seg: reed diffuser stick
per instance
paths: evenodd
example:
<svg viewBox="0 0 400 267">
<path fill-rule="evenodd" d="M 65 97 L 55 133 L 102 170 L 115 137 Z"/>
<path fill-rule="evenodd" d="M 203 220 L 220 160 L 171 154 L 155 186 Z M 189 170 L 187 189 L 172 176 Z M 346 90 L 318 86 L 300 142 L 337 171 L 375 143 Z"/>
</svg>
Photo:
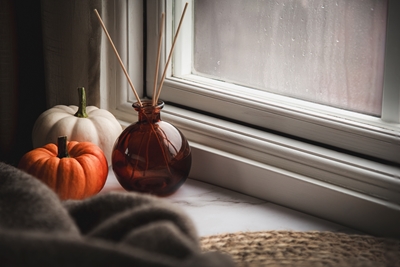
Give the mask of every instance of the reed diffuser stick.
<svg viewBox="0 0 400 267">
<path fill-rule="evenodd" d="M 138 94 L 126 69 L 123 63 L 115 46 L 104 24 L 97 10 L 98 9 L 94 9 L 95 12 L 104 31 L 107 37 L 110 42 L 115 53 L 128 81 L 135 96 L 141 107 L 142 105 L 142 103 Z"/>
<path fill-rule="evenodd" d="M 164 82 L 166 75 L 167 69 L 170 62 L 175 45 L 177 39 L 181 26 L 183 19 L 185 15 L 188 4 L 187 1 L 184 7 L 184 9 L 182 13 L 180 21 L 175 35 L 171 49 L 166 63 L 162 77 L 160 83 L 158 87 L 157 94 L 155 98 L 155 103 L 157 103 L 161 92 L 162 86 Z"/>
<path fill-rule="evenodd" d="M 157 102 L 156 101 L 157 85 L 159 68 L 160 59 L 161 49 L 162 40 L 164 23 L 164 15 L 165 17 L 164 11 L 161 16 L 160 30 L 159 34 L 158 47 L 157 55 L 156 68 L 154 78 L 154 82 L 152 104 L 154 106 L 156 106 Z"/>
</svg>

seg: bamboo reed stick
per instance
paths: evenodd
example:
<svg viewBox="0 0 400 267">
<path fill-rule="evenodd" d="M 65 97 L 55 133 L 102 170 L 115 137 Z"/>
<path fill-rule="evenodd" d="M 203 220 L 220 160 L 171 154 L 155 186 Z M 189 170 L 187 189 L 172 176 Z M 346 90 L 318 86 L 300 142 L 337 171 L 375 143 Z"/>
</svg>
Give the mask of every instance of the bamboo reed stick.
<svg viewBox="0 0 400 267">
<path fill-rule="evenodd" d="M 95 12 L 104 31 L 107 37 L 110 42 L 120 64 L 126 77 L 137 100 L 140 105 L 141 107 L 142 105 L 142 103 L 138 94 L 126 69 L 123 63 L 115 46 L 104 24 L 97 10 L 98 9 L 94 9 Z"/>
<path fill-rule="evenodd" d="M 158 87 L 157 94 L 155 99 L 155 103 L 157 103 L 160 95 L 161 93 L 162 86 L 164 82 L 166 75 L 167 69 L 170 62 L 175 45 L 177 39 L 181 26 L 183 19 L 185 15 L 188 4 L 187 2 L 185 3 L 184 9 L 182 13 L 180 21 L 175 35 L 171 49 L 166 63 L 165 66 L 164 70 L 160 83 Z"/>
<path fill-rule="evenodd" d="M 152 105 L 155 106 L 156 106 L 157 102 L 156 101 L 157 88 L 157 84 L 159 68 L 160 59 L 161 49 L 162 40 L 164 23 L 164 15 L 165 17 L 164 11 L 161 16 L 160 30 L 159 34 L 158 47 L 156 63 L 156 68 L 154 78 L 154 85 L 153 90 Z"/>
</svg>

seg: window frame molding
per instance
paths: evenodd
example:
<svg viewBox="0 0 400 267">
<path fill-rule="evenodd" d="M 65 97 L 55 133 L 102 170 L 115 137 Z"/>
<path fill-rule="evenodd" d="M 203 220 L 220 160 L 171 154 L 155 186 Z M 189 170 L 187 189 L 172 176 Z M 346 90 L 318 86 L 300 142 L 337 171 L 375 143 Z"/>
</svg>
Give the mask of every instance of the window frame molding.
<svg viewBox="0 0 400 267">
<path fill-rule="evenodd" d="M 190 142 L 193 158 L 192 167 L 189 177 L 263 199 L 350 227 L 376 235 L 400 237 L 400 167 L 383 164 L 292 139 L 177 107 L 169 103 L 176 97 L 181 97 L 191 106 L 193 101 L 197 105 L 204 106 L 205 100 L 195 100 L 191 97 L 193 93 L 190 88 L 197 85 L 189 81 L 168 77 L 164 86 L 176 91 L 172 96 L 164 90 L 160 98 L 168 103 L 163 110 L 162 119 L 171 122 L 181 130 Z M 158 19 L 153 19 L 161 16 L 161 12 L 170 6 L 164 1 L 149 0 L 145 2 L 147 10 L 147 60 L 146 83 L 148 92 L 152 91 L 155 58 L 157 49 Z M 123 75 L 112 74 L 108 81 L 112 86 L 102 87 L 103 106 L 110 110 L 120 121 L 124 127 L 135 121 L 136 117 L 128 100 L 117 102 L 117 88 L 123 88 L 112 84 L 123 84 L 126 79 Z M 278 116 L 285 111 L 278 99 L 272 99 L 269 104 L 270 116 Z M 211 95 L 219 102 L 224 95 L 219 90 L 204 93 L 205 97 Z M 161 67 L 165 60 L 171 44 L 163 43 Z M 117 62 L 113 60 L 114 65 L 105 67 L 117 73 L 120 68 Z M 167 29 L 171 30 L 173 20 L 166 13 Z M 384 129 L 382 134 L 387 138 L 387 132 L 392 133 L 397 131 Z M 290 112 L 301 112 L 302 108 L 296 108 Z M 372 125 L 366 128 L 381 129 Z M 122 8 L 113 13 L 124 12 Z M 248 110 L 245 112 L 254 112 L 258 110 Z M 167 34 L 172 34 L 172 31 L 167 30 Z M 399 138 L 393 133 L 392 138 Z M 110 59 L 116 55 L 110 54 Z M 259 107 L 263 111 L 265 107 Z"/>
<path fill-rule="evenodd" d="M 172 106 L 167 104 L 163 111 L 162 119 L 170 122 L 180 129 L 188 140 L 192 149 L 192 167 L 189 176 L 190 178 L 216 185 L 278 204 L 372 234 L 383 236 L 400 237 L 400 230 L 398 226 L 400 222 L 400 168 L 389 166 L 315 146 L 211 117 Z"/>
<path fill-rule="evenodd" d="M 400 25 L 400 18 L 398 14 L 400 10 L 400 1 L 388 0 L 388 13 L 387 36 L 385 52 L 385 63 L 384 84 L 384 88 L 382 112 L 382 117 L 385 121 L 397 123 L 400 123 L 400 77 L 399 73 L 400 65 L 399 67 L 400 57 L 400 34 L 398 30 L 398 25 Z"/>
<path fill-rule="evenodd" d="M 143 18 L 144 2 L 123 0 L 124 1 L 102 1 L 102 18 L 124 65 L 127 70 L 130 77 L 134 83 L 135 89 L 140 97 L 144 97 L 144 72 L 143 68 L 144 64 Z M 101 65 L 100 70 L 101 74 L 100 87 L 100 107 L 108 110 L 115 115 L 118 120 L 123 124 L 128 121 L 136 120 L 137 116 L 133 111 L 132 104 L 135 98 L 131 88 L 106 35 L 102 32 L 101 51 Z M 118 88 L 124 88 L 119 91 Z"/>
</svg>

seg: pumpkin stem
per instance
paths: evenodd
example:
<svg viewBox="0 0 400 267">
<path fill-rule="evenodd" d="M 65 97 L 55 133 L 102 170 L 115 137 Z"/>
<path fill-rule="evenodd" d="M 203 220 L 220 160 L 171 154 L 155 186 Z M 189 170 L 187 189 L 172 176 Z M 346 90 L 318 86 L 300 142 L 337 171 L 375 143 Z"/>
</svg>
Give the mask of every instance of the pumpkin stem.
<svg viewBox="0 0 400 267">
<path fill-rule="evenodd" d="M 88 116 L 86 112 L 86 95 L 84 87 L 80 87 L 78 88 L 79 102 L 78 111 L 73 115 L 80 118 L 87 118 Z"/>
<path fill-rule="evenodd" d="M 69 158 L 70 156 L 67 149 L 67 136 L 62 136 L 58 137 L 58 153 L 57 157 L 61 159 L 62 158 Z"/>
</svg>

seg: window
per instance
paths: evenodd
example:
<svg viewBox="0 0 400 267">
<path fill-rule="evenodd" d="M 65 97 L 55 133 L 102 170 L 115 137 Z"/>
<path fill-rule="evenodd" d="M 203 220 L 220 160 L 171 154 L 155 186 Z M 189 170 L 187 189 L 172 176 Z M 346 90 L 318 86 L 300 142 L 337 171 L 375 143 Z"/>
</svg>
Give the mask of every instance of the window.
<svg viewBox="0 0 400 267">
<path fill-rule="evenodd" d="M 295 1 L 291 0 L 277 1 L 256 0 L 251 3 L 240 0 L 224 0 L 214 1 L 193 1 L 193 58 L 191 74 L 211 78 L 322 104 L 373 115 L 380 116 L 382 99 L 384 44 L 386 28 L 386 19 L 387 1 L 378 0 L 372 1 Z"/>
<path fill-rule="evenodd" d="M 400 162 L 399 152 L 400 146 L 397 136 L 399 131 L 399 87 L 395 81 L 398 75 L 386 76 L 383 89 L 384 46 L 386 7 L 386 1 L 295 1 L 257 1 L 240 5 L 239 1 L 229 1 L 228 6 L 239 6 L 235 8 L 223 9 L 224 1 L 209 1 L 191 2 L 191 9 L 180 37 L 180 46 L 176 46 L 173 70 L 164 89 L 163 99 L 186 106 L 202 110 L 207 102 L 207 112 L 231 119 L 344 150 L 388 161 Z M 257 6 L 265 5 L 269 8 L 257 8 L 264 12 L 277 12 L 263 16 L 267 18 L 264 26 L 258 25 L 258 36 L 265 31 L 277 41 L 263 38 L 270 43 L 266 47 L 264 58 L 269 59 L 277 66 L 265 67 L 261 63 L 256 67 L 250 67 L 257 54 L 253 50 L 265 51 L 257 47 L 248 46 L 250 51 L 242 52 L 246 45 L 231 45 L 231 49 L 240 48 L 240 53 L 225 55 L 228 48 L 223 47 L 240 39 L 237 32 L 226 37 L 222 32 L 208 33 L 216 36 L 220 33 L 224 37 L 206 38 L 206 27 L 210 29 L 210 13 L 196 8 L 212 9 L 216 20 L 220 14 L 227 16 L 250 5 L 253 9 Z M 308 98 L 307 90 L 314 91 L 313 95 L 324 94 L 318 102 L 341 107 L 344 94 L 356 104 L 348 104 L 348 109 L 373 114 L 372 116 L 286 97 L 268 92 L 271 88 L 276 91 L 297 97 Z M 294 23 L 300 25 L 301 21 L 314 20 L 308 24 L 326 24 L 325 28 L 311 25 L 299 30 L 283 29 L 284 34 L 274 33 L 266 22 L 285 28 Z M 338 20 L 334 18 L 323 20 L 326 15 L 326 10 L 340 8 L 333 14 L 337 16 L 345 11 L 359 14 Z M 167 4 L 169 15 L 175 14 L 174 23 L 178 23 L 183 4 L 176 0 L 174 6 Z M 237 28 L 238 23 L 232 23 L 227 26 L 214 26 L 223 32 L 230 31 L 244 32 L 246 27 Z M 388 25 L 388 40 L 398 41 L 396 26 Z M 307 27 L 321 31 L 332 31 L 319 37 L 307 32 Z M 263 67 L 272 72 L 253 78 L 258 71 L 251 71 Z M 337 97 L 326 94 L 328 83 L 332 90 L 340 92 Z M 317 65 L 316 61 L 323 61 L 325 57 L 332 57 L 331 61 L 338 60 L 335 64 L 324 62 Z M 229 70 L 223 71 L 222 64 L 243 66 Z M 330 46 L 328 41 L 321 46 L 319 41 L 314 38 L 331 38 Z M 395 97 L 388 97 L 382 102 L 381 89 Z M 302 57 L 303 53 L 307 53 L 308 61 L 293 59 L 293 56 Z M 241 21 L 238 14 L 233 18 L 224 17 L 224 20 Z M 399 59 L 389 68 L 400 69 Z M 312 9 L 309 13 L 303 10 L 293 14 L 292 9 Z M 170 39 L 174 29 L 174 25 L 169 25 L 168 31 Z M 210 44 L 210 40 L 223 42 L 220 46 Z M 240 62 L 230 59 L 245 54 Z M 351 60 L 337 58 L 346 53 Z M 255 90 L 254 87 L 268 87 L 265 91 Z M 277 21 L 285 20 L 286 14 L 288 18 L 282 27 Z M 253 14 L 247 24 L 254 25 Z M 386 47 L 387 51 L 386 55 L 390 54 L 390 42 Z M 365 95 L 365 99 L 360 105 L 357 101 Z M 366 20 L 361 23 L 356 23 L 356 18 Z M 340 48 L 340 38 L 346 45 Z M 200 12 L 204 12 L 208 15 L 203 19 Z M 215 20 L 213 24 L 218 25 L 223 22 Z M 388 99 L 398 101 L 390 105 Z M 344 86 L 351 87 L 343 93 Z M 198 92 L 200 99 L 192 96 Z M 387 63 L 393 56 L 386 56 Z M 284 65 L 298 65 L 298 67 L 288 67 Z M 383 120 L 379 117 L 383 109 Z M 301 42 L 311 43 L 305 46 Z M 363 106 L 371 107 L 367 111 Z M 250 38 L 243 43 L 251 42 Z M 321 51 L 325 47 L 328 52 Z M 296 46 L 296 40 L 301 43 Z M 346 73 L 341 72 L 346 67 Z M 219 82 L 224 79 L 229 82 Z M 259 39 L 253 38 L 256 43 Z"/>
<path fill-rule="evenodd" d="M 162 118 L 171 122 L 179 128 L 190 141 L 193 153 L 192 178 L 208 182 L 258 197 L 373 233 L 385 234 L 400 234 L 394 225 L 400 223 L 400 170 L 399 81 L 400 58 L 399 54 L 400 40 L 397 26 L 400 22 L 396 12 L 400 10 L 400 2 L 390 0 L 381 7 L 377 1 L 327 1 L 286 1 L 270 1 L 281 4 L 302 3 L 326 4 L 326 8 L 333 3 L 343 4 L 347 2 L 367 2 L 382 8 L 378 16 L 379 22 L 386 7 L 388 12 L 387 23 L 379 26 L 386 27 L 384 42 L 384 67 L 378 64 L 375 68 L 376 84 L 383 83 L 383 96 L 380 102 L 381 110 L 374 108 L 366 114 L 313 102 L 275 93 L 269 90 L 259 90 L 259 84 L 249 84 L 240 80 L 239 74 L 223 79 L 206 66 L 196 65 L 196 34 L 196 1 L 189 1 L 189 6 L 175 48 L 173 62 L 170 66 L 160 99 L 167 101 Z M 160 17 L 163 11 L 166 15 L 166 30 L 162 49 L 161 66 L 165 64 L 171 45 L 173 36 L 184 5 L 184 1 L 167 1 L 149 0 L 144 3 L 146 7 L 146 70 L 143 96 L 151 97 L 153 85 Z M 107 89 L 109 109 L 126 125 L 135 120 L 131 104 L 135 100 L 129 97 L 130 87 L 126 84 L 121 86 L 112 85 Z M 140 34 L 129 34 L 127 49 L 131 62 L 140 57 L 140 49 L 132 51 L 130 42 L 135 42 Z M 116 14 L 136 11 L 135 15 L 137 19 L 141 13 L 129 5 L 140 1 L 120 1 L 128 6 L 116 10 Z M 378 58 L 383 52 L 381 42 L 375 50 Z M 122 74 L 115 80 L 123 85 L 125 78 Z M 262 1 L 245 1 L 249 6 Z M 119 66 L 115 65 L 115 70 L 118 77 Z M 293 38 L 285 37 L 290 44 Z M 202 5 L 211 2 L 201 1 Z M 378 215 L 371 219 L 371 214 Z"/>
</svg>

